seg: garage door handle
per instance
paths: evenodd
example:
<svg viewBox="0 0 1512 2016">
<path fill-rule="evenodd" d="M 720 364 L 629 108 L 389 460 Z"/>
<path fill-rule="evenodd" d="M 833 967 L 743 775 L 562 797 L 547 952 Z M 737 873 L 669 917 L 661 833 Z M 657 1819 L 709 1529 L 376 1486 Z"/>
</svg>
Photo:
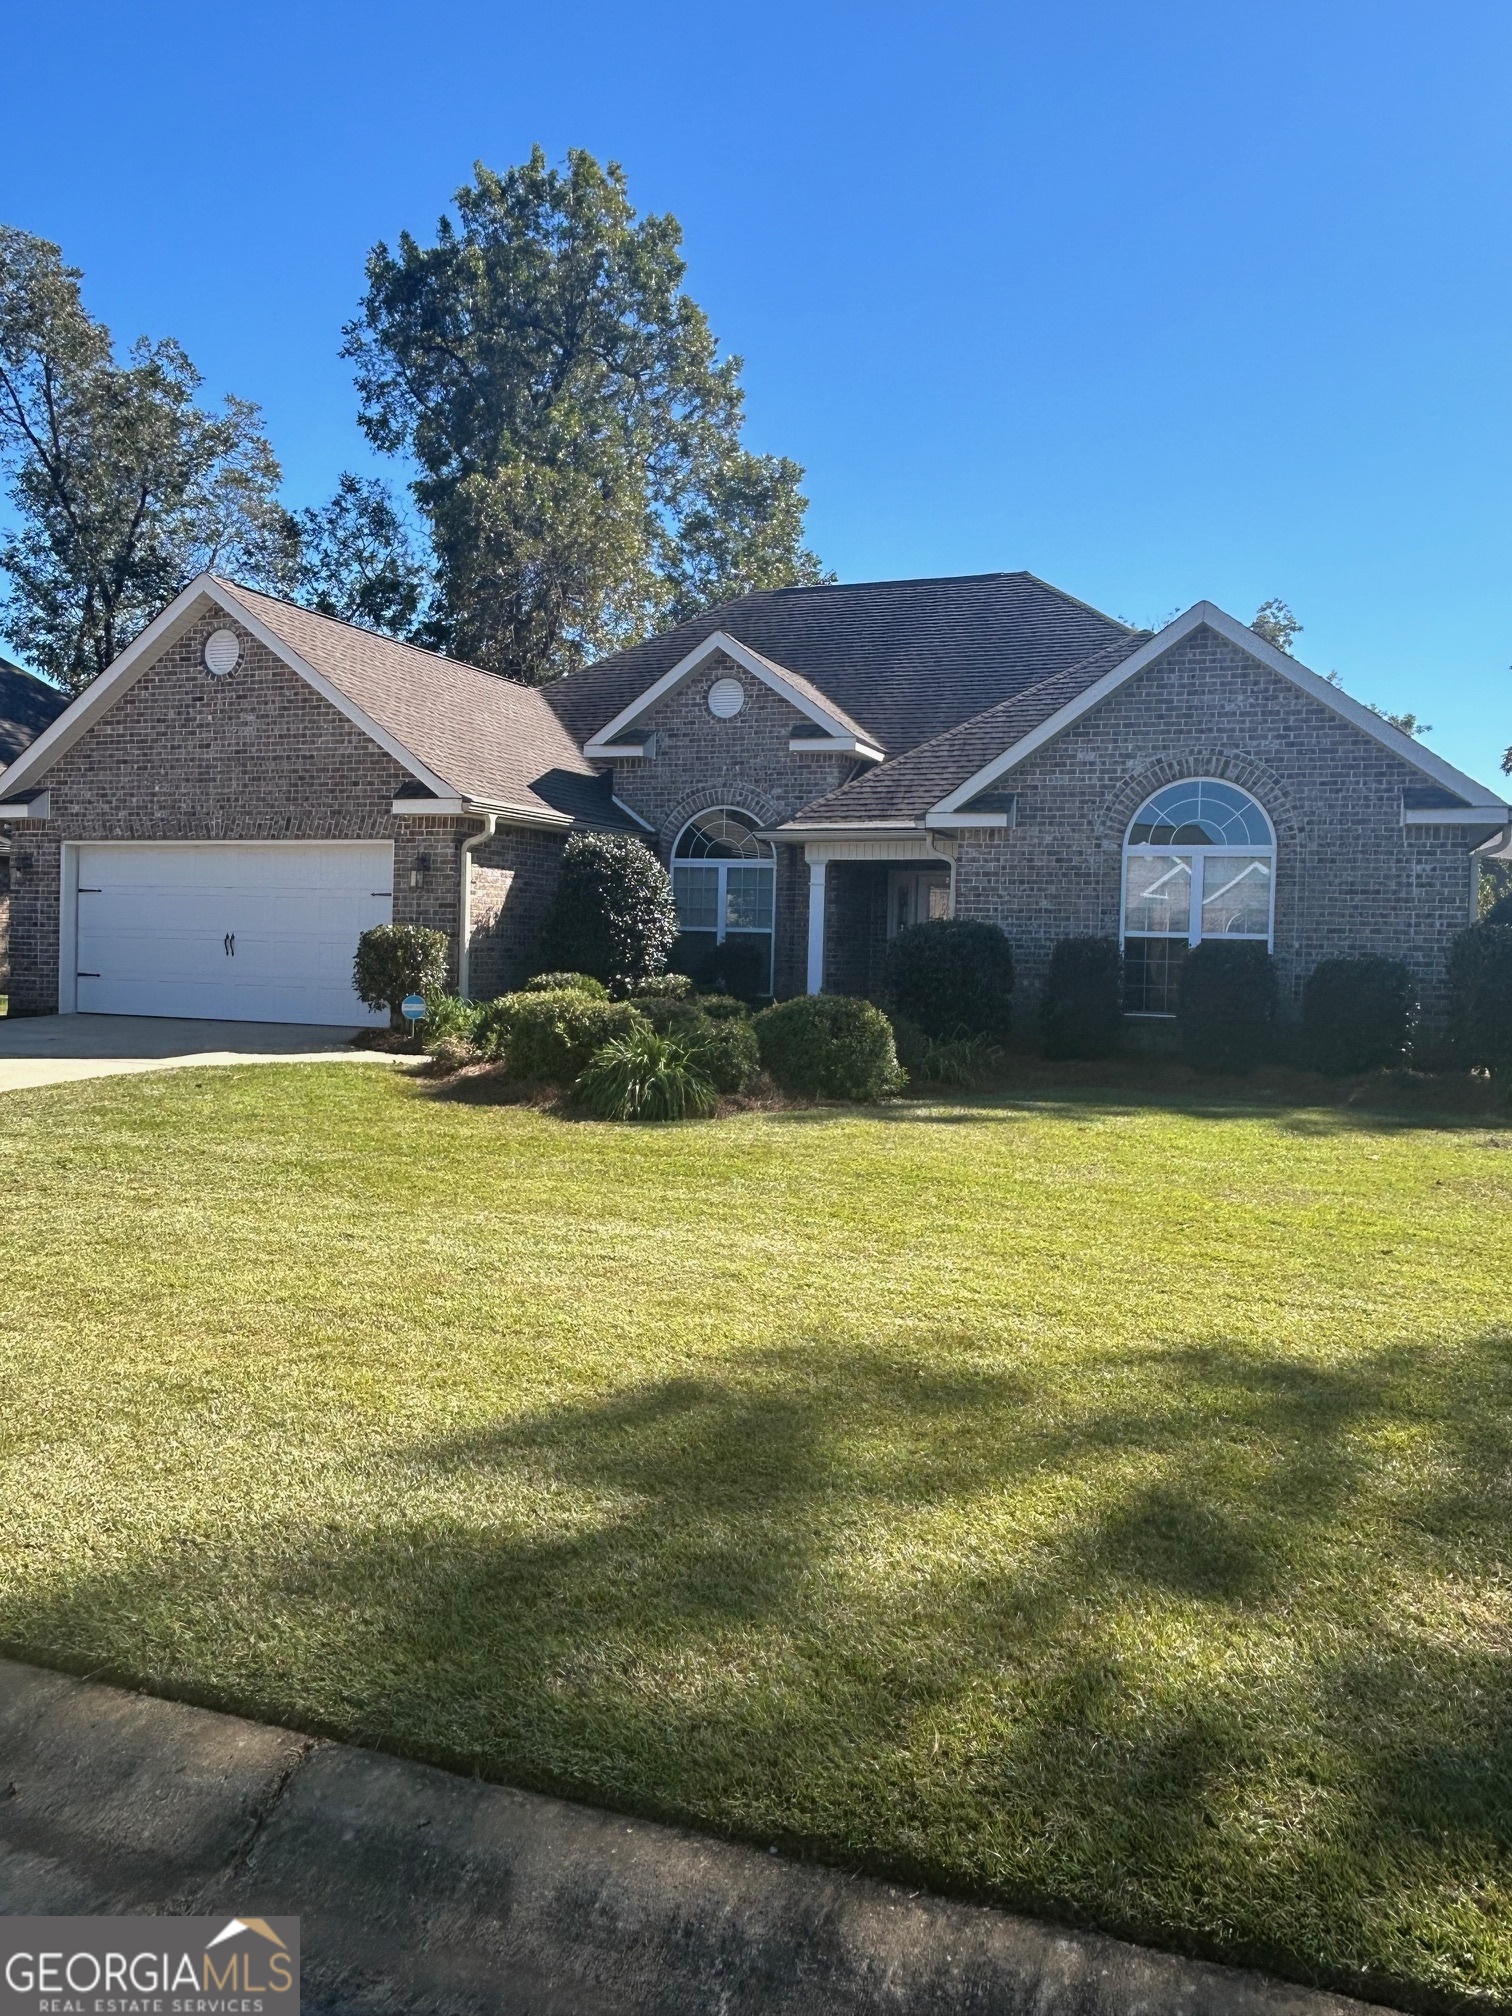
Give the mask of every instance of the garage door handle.
<svg viewBox="0 0 1512 2016">
<path fill-rule="evenodd" d="M 227 957 L 235 957 L 235 933 L 226 933 L 223 942 Z"/>
</svg>

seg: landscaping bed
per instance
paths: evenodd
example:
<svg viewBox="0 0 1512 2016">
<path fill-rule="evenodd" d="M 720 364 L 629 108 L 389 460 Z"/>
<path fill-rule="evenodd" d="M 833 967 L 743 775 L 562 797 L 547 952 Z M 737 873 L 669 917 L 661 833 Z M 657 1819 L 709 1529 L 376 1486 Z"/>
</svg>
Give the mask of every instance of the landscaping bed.
<svg viewBox="0 0 1512 2016">
<path fill-rule="evenodd" d="M 0 1639 L 10 1651 L 525 1783 L 1416 2005 L 1512 2002 L 1510 1133 L 1486 1081 L 1382 1080 L 1342 1088 L 1271 1071 L 1239 1085 L 1127 1059 L 1079 1067 L 1017 1061 L 996 1094 L 744 1111 L 710 1122 L 635 1129 L 449 1094 L 447 1082 L 315 1066 L 170 1073 L 6 1095 L 0 1125 L 10 1180 L 0 1261 Z"/>
</svg>

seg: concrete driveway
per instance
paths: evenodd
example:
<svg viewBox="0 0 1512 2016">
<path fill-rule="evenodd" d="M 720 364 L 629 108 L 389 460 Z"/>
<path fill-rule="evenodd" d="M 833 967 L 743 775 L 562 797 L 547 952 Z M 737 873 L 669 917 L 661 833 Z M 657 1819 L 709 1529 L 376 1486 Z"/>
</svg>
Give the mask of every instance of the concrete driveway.
<svg viewBox="0 0 1512 2016">
<path fill-rule="evenodd" d="M 0 1017 L 0 1092 L 57 1082 L 186 1066 L 302 1061 L 390 1061 L 384 1053 L 349 1048 L 355 1028 L 120 1016 Z"/>
</svg>

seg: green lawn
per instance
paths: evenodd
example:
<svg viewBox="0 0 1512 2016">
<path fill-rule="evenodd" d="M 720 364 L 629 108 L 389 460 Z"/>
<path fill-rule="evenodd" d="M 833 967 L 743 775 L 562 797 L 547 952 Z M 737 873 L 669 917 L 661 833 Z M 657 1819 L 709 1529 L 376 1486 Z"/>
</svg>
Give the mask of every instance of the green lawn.
<svg viewBox="0 0 1512 2016">
<path fill-rule="evenodd" d="M 1158 1093 L 1029 1080 L 1017 1096 L 866 1112 L 759 1113 L 675 1130 L 610 1128 L 450 1098 L 381 1068 L 300 1066 L 121 1078 L 0 1097 L 5 1192 L 0 1250 L 0 1637 L 12 1650 L 569 1794 L 697 1823 L 1210 1954 L 1264 1962 L 1408 2002 L 1452 1991 L 1512 2005 L 1512 1306 L 1512 1134 L 1490 1120 L 1298 1107 L 1262 1092 Z"/>
</svg>

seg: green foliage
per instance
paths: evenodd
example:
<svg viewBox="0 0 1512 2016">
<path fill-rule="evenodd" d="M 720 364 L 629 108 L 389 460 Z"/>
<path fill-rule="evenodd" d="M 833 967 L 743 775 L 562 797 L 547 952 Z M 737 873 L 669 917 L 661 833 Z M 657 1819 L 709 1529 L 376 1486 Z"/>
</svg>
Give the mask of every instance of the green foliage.
<svg viewBox="0 0 1512 2016">
<path fill-rule="evenodd" d="M 1465 1065 L 1503 1072 L 1512 1064 L 1512 924 L 1481 923 L 1457 935 L 1451 945 L 1447 965 L 1450 1037 L 1457 1057 Z"/>
<path fill-rule="evenodd" d="M 632 983 L 628 992 L 635 999 L 652 998 L 671 1000 L 685 999 L 692 994 L 692 980 L 687 974 L 669 971 L 646 976 Z"/>
<path fill-rule="evenodd" d="M 1117 940 L 1109 937 L 1080 936 L 1063 939 L 1053 947 L 1046 984 L 1039 1006 L 1040 1041 L 1046 1055 L 1053 1059 L 1093 1059 L 1107 1057 L 1118 1049 L 1123 1031 L 1122 1000 L 1122 958 Z"/>
<path fill-rule="evenodd" d="M 765 936 L 737 937 L 707 947 L 695 939 L 679 939 L 669 954 L 674 964 L 685 965 L 693 984 L 701 991 L 736 997 L 749 1004 L 771 998 L 771 943 Z"/>
<path fill-rule="evenodd" d="M 573 833 L 566 842 L 559 881 L 540 933 L 541 956 L 546 963 L 594 977 L 605 983 L 632 984 L 663 970 L 679 929 L 668 873 L 643 842 L 633 837 L 593 833 Z"/>
<path fill-rule="evenodd" d="M 703 1014 L 715 1020 L 733 1019 L 750 1021 L 751 1009 L 747 1002 L 735 996 L 716 994 L 701 994 L 696 997 L 697 1005 Z"/>
<path fill-rule="evenodd" d="M 716 1089 L 704 1066 L 703 1056 L 676 1034 L 659 1032 L 643 1023 L 599 1047 L 576 1082 L 577 1100 L 597 1118 L 637 1122 L 667 1121 L 707 1116 L 716 1106 Z"/>
<path fill-rule="evenodd" d="M 472 1050 L 478 1047 L 478 1030 L 485 1004 L 465 1001 L 455 995 L 437 993 L 427 996 L 426 1014 L 419 1030 L 424 1047 L 433 1054 L 443 1045 L 465 1047 Z"/>
<path fill-rule="evenodd" d="M 1480 862 L 1477 890 L 1478 922 L 1512 923 L 1512 874 L 1512 859 Z"/>
<path fill-rule="evenodd" d="M 448 939 L 445 933 L 418 926 L 390 924 L 371 928 L 361 935 L 354 963 L 354 986 L 360 1000 L 371 1009 L 389 1008 L 392 1029 L 400 1032 L 406 1025 L 399 1006 L 407 995 L 437 996 L 444 992 L 448 965 Z"/>
<path fill-rule="evenodd" d="M 1302 1036 L 1305 1059 L 1323 1072 L 1342 1075 L 1402 1065 L 1407 1055 L 1417 1006 L 1412 976 L 1403 962 L 1380 957 L 1362 956 L 1322 961 L 1307 978 L 1303 1001 Z"/>
<path fill-rule="evenodd" d="M 559 675 L 702 608 L 754 589 L 821 579 L 817 560 L 803 545 L 802 470 L 790 460 L 745 451 L 739 358 L 720 359 L 705 316 L 684 291 L 680 228 L 671 216 L 636 217 L 622 170 L 575 149 L 558 171 L 539 150 L 501 176 L 480 165 L 428 247 L 405 231 L 393 251 L 380 242 L 367 259 L 367 293 L 343 353 L 355 360 L 363 430 L 378 449 L 411 457 L 420 470 L 412 491 L 430 524 L 438 577 L 431 640 L 454 654 L 530 684 Z"/>
<path fill-rule="evenodd" d="M 1274 962 L 1265 945 L 1255 941 L 1212 939 L 1193 947 L 1182 968 L 1178 1012 L 1183 1057 L 1201 1071 L 1246 1072 L 1271 1056 L 1275 1042 L 1276 983 Z"/>
<path fill-rule="evenodd" d="M 229 396 L 216 414 L 196 403 L 203 380 L 177 342 L 138 340 L 124 364 L 116 361 L 110 331 L 82 305 L 79 270 L 64 265 L 57 245 L 0 224 L 0 467 L 8 478 L 15 525 L 0 542 L 0 568 L 10 577 L 0 627 L 36 667 L 75 694 L 101 673 L 189 579 L 212 566 L 255 585 L 287 586 L 295 545 L 291 521 L 276 500 L 280 474 L 255 405 Z"/>
<path fill-rule="evenodd" d="M 1271 598 L 1260 605 L 1250 625 L 1254 632 L 1277 649 L 1290 655 L 1292 644 L 1297 636 L 1302 634 L 1303 626 L 1283 599 Z"/>
<path fill-rule="evenodd" d="M 503 1062 L 510 1076 L 526 1083 L 569 1085 L 577 1079 L 601 1045 L 646 1025 L 630 1003 L 599 1000 L 574 989 L 553 993 L 514 993 L 492 1004 L 485 1024 L 490 1054 Z"/>
<path fill-rule="evenodd" d="M 754 1019 L 761 1063 L 783 1090 L 795 1095 L 827 1097 L 862 1102 L 874 1101 L 901 1088 L 907 1079 L 898 1062 L 892 1027 L 886 1015 L 872 1003 L 848 996 L 801 996 L 766 1009 Z"/>
<path fill-rule="evenodd" d="M 608 990 L 602 981 L 589 974 L 572 971 L 541 972 L 522 983 L 521 992 L 551 992 L 574 991 L 602 1000 L 608 998 Z"/>
<path fill-rule="evenodd" d="M 711 1014 L 705 1001 L 638 995 L 634 1005 L 650 1026 L 662 1033 L 675 1034 L 697 1060 L 720 1094 L 736 1094 L 750 1089 L 760 1075 L 761 1059 L 756 1030 L 743 1004 L 733 1003 L 734 1013 Z"/>
<path fill-rule="evenodd" d="M 917 924 L 900 932 L 888 945 L 885 984 L 896 1011 L 934 1039 L 973 1034 L 1000 1039 L 1009 1033 L 1014 975 L 1012 948 L 996 925 L 960 919 L 942 919 Z"/>
<path fill-rule="evenodd" d="M 362 479 L 348 472 L 340 476 L 335 494 L 324 507 L 303 509 L 295 514 L 299 550 L 296 593 L 301 602 L 320 613 L 399 638 L 410 638 L 430 582 L 427 569 L 386 485 L 375 479 Z"/>
<path fill-rule="evenodd" d="M 1002 1048 L 983 1036 L 963 1036 L 941 1039 L 924 1037 L 920 1031 L 920 1040 L 908 1059 L 900 1058 L 910 1077 L 924 1083 L 967 1089 L 979 1089 L 991 1083 L 1001 1069 L 1005 1057 Z"/>
</svg>

